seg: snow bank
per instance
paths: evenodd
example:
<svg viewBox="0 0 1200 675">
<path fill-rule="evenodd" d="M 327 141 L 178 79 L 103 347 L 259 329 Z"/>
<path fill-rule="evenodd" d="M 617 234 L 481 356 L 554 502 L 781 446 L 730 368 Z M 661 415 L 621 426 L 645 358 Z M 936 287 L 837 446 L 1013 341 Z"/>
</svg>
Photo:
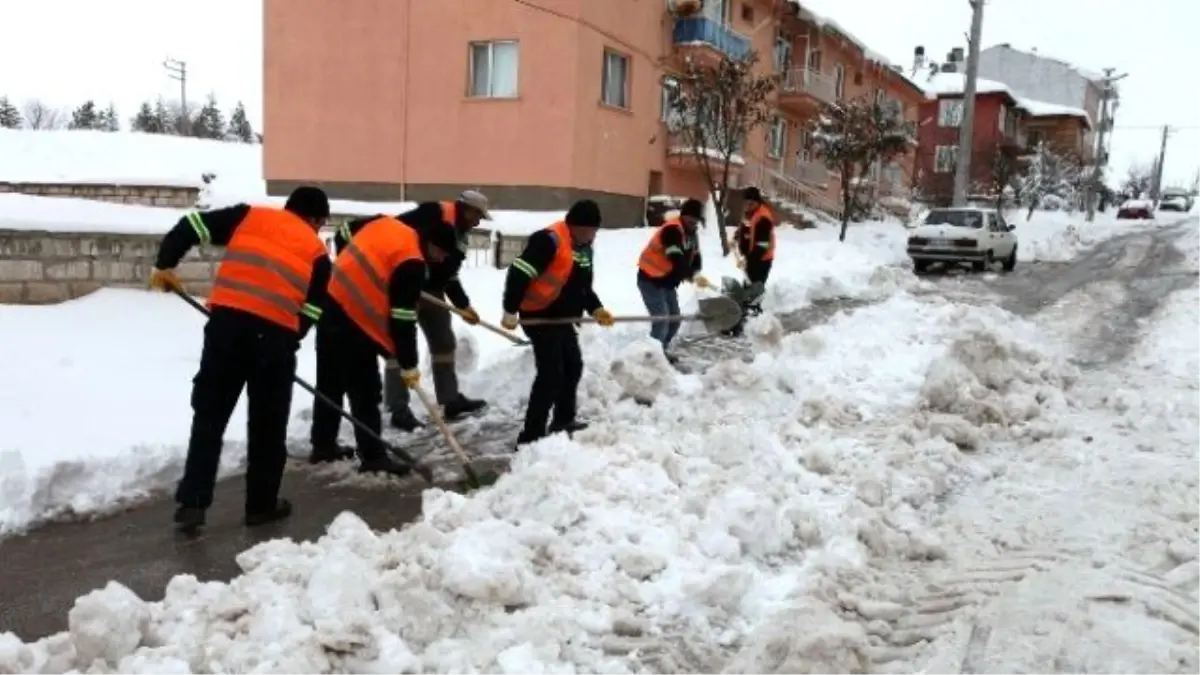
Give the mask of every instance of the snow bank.
<svg viewBox="0 0 1200 675">
<path fill-rule="evenodd" d="M 1097 213 L 1094 222 L 1087 223 L 1085 214 L 1059 211 L 1035 211 L 1030 219 L 1025 219 L 1026 211 L 1009 213 L 1010 223 L 1015 225 L 1018 238 L 1018 261 L 1023 262 L 1066 262 L 1072 260 L 1083 251 L 1106 239 L 1142 229 L 1156 227 L 1154 222 L 1122 220 L 1115 219 L 1115 209 L 1105 213 Z"/>
<path fill-rule="evenodd" d="M 531 446 L 515 458 L 512 471 L 491 488 L 467 497 L 434 489 L 424 492 L 424 520 L 398 532 L 375 533 L 350 512 L 341 514 L 318 542 L 269 541 L 238 556 L 243 573 L 226 585 L 177 576 L 160 603 L 138 603 L 115 584 L 78 602 L 71 631 L 26 646 L 7 640 L 0 668 L 51 671 L 92 666 L 95 672 L 146 670 L 285 670 L 295 672 L 719 672 L 865 670 L 872 658 L 866 620 L 841 609 L 855 598 L 855 574 L 875 566 L 945 557 L 943 545 L 932 527 L 944 498 L 970 477 L 954 444 L 919 427 L 928 375 L 941 359 L 968 360 L 957 346 L 968 340 L 1004 343 L 1018 321 L 995 310 L 936 300 L 929 304 L 902 293 L 799 335 L 790 335 L 751 362 L 724 361 L 701 375 L 674 375 L 670 396 L 659 396 L 650 408 L 626 399 L 631 388 L 612 379 L 614 364 L 646 366 L 630 379 L 639 389 L 664 377 L 646 341 L 622 344 L 598 329 L 583 332 L 586 360 L 581 399 L 594 425 L 571 440 L 556 435 Z M 527 356 L 494 364 L 489 377 L 509 389 Z M 107 641 L 98 644 L 90 627 L 118 614 Z M 993 393 L 1003 397 L 1001 366 L 986 360 Z"/>
</svg>

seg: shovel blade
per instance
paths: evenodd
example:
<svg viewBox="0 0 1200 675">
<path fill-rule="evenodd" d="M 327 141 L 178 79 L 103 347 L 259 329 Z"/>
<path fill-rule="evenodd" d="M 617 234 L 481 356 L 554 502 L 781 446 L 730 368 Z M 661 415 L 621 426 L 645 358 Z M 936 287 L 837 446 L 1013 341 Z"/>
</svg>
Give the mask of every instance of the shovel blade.
<svg viewBox="0 0 1200 675">
<path fill-rule="evenodd" d="M 742 319 L 742 309 L 736 301 L 726 296 L 717 296 L 709 298 L 702 298 L 698 300 L 699 308 L 698 314 L 701 318 L 707 331 L 711 333 L 719 333 L 735 327 Z"/>
</svg>

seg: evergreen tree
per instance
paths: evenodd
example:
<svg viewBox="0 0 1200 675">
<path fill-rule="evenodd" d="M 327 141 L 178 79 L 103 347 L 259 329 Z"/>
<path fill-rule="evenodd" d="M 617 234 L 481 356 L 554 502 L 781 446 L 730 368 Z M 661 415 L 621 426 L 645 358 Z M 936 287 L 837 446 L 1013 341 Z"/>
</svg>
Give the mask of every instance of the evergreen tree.
<svg viewBox="0 0 1200 675">
<path fill-rule="evenodd" d="M 120 120 L 114 105 L 111 102 L 100 114 L 97 129 L 108 132 L 116 132 L 121 130 Z"/>
<path fill-rule="evenodd" d="M 226 132 L 226 125 L 223 113 L 218 106 L 215 95 L 210 94 L 205 104 L 199 111 L 191 122 L 191 131 L 190 135 L 195 137 L 220 140 L 224 139 Z"/>
<path fill-rule="evenodd" d="M 159 119 L 154 115 L 154 111 L 149 102 L 144 101 L 140 106 L 137 113 L 130 121 L 131 130 L 144 133 L 163 133 L 162 128 L 158 125 Z"/>
<path fill-rule="evenodd" d="M 9 100 L 7 96 L 0 96 L 0 128 L 19 129 L 23 126 L 22 116 L 18 108 Z"/>
<path fill-rule="evenodd" d="M 157 129 L 160 130 L 153 133 L 172 134 L 178 134 L 178 126 L 176 123 L 176 118 L 168 108 L 160 96 L 156 101 L 153 108 L 153 115 Z"/>
<path fill-rule="evenodd" d="M 244 143 L 256 143 L 255 133 L 248 119 L 246 111 L 243 103 L 239 101 L 236 106 L 230 117 L 227 133 L 228 140 L 238 141 Z"/>
<path fill-rule="evenodd" d="M 98 129 L 100 124 L 100 113 L 97 109 L 94 101 L 89 99 L 74 110 L 71 114 L 71 120 L 68 126 L 69 129 L 77 130 Z"/>
</svg>

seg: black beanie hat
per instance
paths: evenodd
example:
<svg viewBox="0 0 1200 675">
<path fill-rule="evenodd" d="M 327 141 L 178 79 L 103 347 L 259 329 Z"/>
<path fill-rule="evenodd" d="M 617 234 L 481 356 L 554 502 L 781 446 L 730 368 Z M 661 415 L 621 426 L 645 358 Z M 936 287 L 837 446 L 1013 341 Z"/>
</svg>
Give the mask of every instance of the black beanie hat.
<svg viewBox="0 0 1200 675">
<path fill-rule="evenodd" d="M 594 227 L 599 227 L 601 223 L 601 214 L 599 206 L 595 201 L 588 199 L 576 201 L 569 209 L 565 217 L 566 224 L 575 226 Z"/>
<path fill-rule="evenodd" d="M 704 207 L 703 203 L 695 199 L 687 199 L 682 205 L 680 211 L 680 216 L 694 218 L 702 221 L 704 217 Z"/>
<path fill-rule="evenodd" d="M 322 189 L 311 186 L 300 186 L 293 190 L 285 205 L 285 209 L 305 218 L 317 219 L 330 217 L 330 207 L 328 197 Z"/>
<path fill-rule="evenodd" d="M 744 200 L 750 201 L 763 202 L 765 201 L 759 188 L 755 186 L 744 187 L 742 191 L 742 196 Z"/>
</svg>

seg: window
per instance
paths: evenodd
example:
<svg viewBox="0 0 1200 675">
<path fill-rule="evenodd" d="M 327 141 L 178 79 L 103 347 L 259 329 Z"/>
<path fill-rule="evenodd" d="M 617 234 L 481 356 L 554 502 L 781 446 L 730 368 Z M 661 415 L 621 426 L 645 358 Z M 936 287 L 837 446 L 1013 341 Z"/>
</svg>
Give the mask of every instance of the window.
<svg viewBox="0 0 1200 675">
<path fill-rule="evenodd" d="M 741 17 L 744 22 L 753 23 L 754 19 L 754 15 L 753 8 L 746 2 L 741 3 Z"/>
<path fill-rule="evenodd" d="M 625 109 L 629 109 L 629 88 L 628 84 L 629 70 L 629 57 L 606 48 L 604 52 L 602 75 L 602 102 L 606 105 Z"/>
<path fill-rule="evenodd" d="M 723 25 L 727 24 L 730 17 L 730 4 L 729 0 L 708 0 L 702 3 L 702 12 L 705 17 L 719 24 Z"/>
<path fill-rule="evenodd" d="M 469 96 L 488 98 L 515 98 L 518 94 L 518 74 L 519 68 L 518 45 L 516 41 L 471 42 L 469 54 Z"/>
<path fill-rule="evenodd" d="M 818 72 L 820 72 L 822 68 L 821 51 L 813 49 L 808 54 L 808 63 L 807 65 L 808 69 Z"/>
<path fill-rule="evenodd" d="M 943 99 L 939 101 L 938 125 L 942 127 L 960 127 L 963 113 L 963 101 L 960 99 Z"/>
<path fill-rule="evenodd" d="M 786 125 L 782 118 L 776 117 L 773 120 L 769 129 L 767 155 L 772 158 L 779 159 L 784 155 L 786 143 Z"/>
<path fill-rule="evenodd" d="M 774 49 L 774 63 L 776 72 L 781 73 L 787 71 L 791 63 L 792 46 L 790 41 L 786 35 L 779 35 L 776 39 Z"/>
<path fill-rule="evenodd" d="M 1027 134 L 1027 146 L 1031 148 L 1035 148 L 1042 144 L 1042 140 L 1041 130 L 1035 129 L 1030 129 Z"/>
<path fill-rule="evenodd" d="M 935 150 L 935 173 L 952 173 L 955 169 L 958 151 L 958 146 L 937 146 Z"/>
<path fill-rule="evenodd" d="M 842 99 L 844 95 L 845 83 L 845 73 L 844 68 L 841 64 L 837 64 L 834 69 L 835 87 L 835 94 L 837 99 Z"/>
<path fill-rule="evenodd" d="M 663 78 L 661 102 L 661 120 L 665 122 L 670 126 L 674 126 L 678 122 L 682 121 L 682 117 L 679 112 L 673 110 L 671 100 L 672 94 L 678 87 L 678 81 L 672 77 L 668 76 Z"/>
<path fill-rule="evenodd" d="M 1007 124 L 1008 112 L 1007 107 L 1004 103 L 999 106 L 997 128 L 1002 135 L 1009 135 L 1009 132 Z"/>
</svg>

